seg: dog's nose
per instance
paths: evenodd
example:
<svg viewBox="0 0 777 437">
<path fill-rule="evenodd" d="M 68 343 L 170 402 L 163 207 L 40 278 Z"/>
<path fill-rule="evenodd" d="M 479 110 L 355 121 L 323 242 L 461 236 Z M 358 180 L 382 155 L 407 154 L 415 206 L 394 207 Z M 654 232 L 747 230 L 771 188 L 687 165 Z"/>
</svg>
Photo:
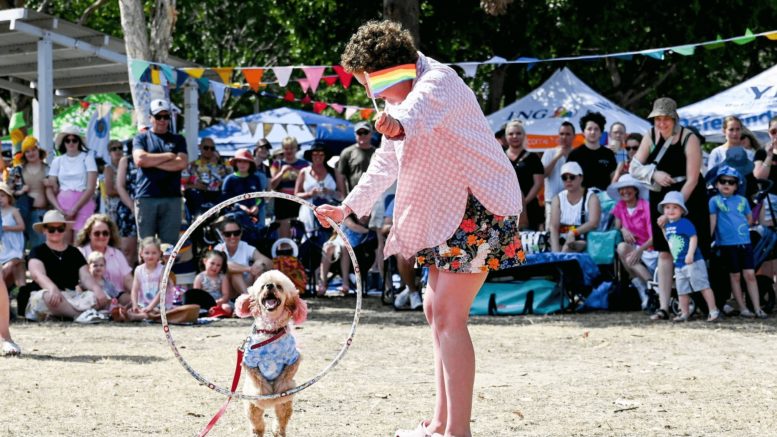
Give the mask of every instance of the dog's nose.
<svg viewBox="0 0 777 437">
<path fill-rule="evenodd" d="M 266 288 L 269 290 L 271 290 L 275 288 L 275 285 L 272 283 L 268 283 L 267 285 L 266 283 Z"/>
</svg>

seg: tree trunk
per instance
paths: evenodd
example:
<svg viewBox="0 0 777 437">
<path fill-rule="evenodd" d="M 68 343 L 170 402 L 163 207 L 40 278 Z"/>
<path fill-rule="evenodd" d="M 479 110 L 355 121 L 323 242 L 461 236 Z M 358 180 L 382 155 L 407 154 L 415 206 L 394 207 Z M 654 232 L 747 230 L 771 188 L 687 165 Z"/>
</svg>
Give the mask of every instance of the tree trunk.
<svg viewBox="0 0 777 437">
<path fill-rule="evenodd" d="M 151 53 L 154 61 L 161 62 L 166 62 L 169 56 L 169 50 L 172 44 L 172 35 L 177 15 L 175 0 L 157 0 L 156 3 L 155 13 L 151 28 Z"/>
<path fill-rule="evenodd" d="M 416 47 L 420 49 L 420 27 L 419 23 L 420 9 L 419 0 L 383 0 L 383 6 L 384 18 L 389 20 L 398 22 L 411 33 Z"/>
<path fill-rule="evenodd" d="M 507 65 L 499 65 L 492 73 L 489 81 L 488 96 L 483 113 L 489 114 L 497 110 L 501 107 L 501 103 L 504 93 L 505 83 L 507 76 Z"/>
</svg>

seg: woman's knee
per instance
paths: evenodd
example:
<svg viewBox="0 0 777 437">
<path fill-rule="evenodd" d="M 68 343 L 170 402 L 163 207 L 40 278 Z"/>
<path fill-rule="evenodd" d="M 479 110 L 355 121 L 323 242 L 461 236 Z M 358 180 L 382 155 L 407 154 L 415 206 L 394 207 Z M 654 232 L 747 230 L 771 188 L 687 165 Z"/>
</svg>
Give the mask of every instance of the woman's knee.
<svg viewBox="0 0 777 437">
<path fill-rule="evenodd" d="M 620 257 L 624 257 L 628 254 L 632 252 L 634 250 L 633 246 L 627 243 L 623 242 L 622 242 L 617 245 L 616 251 Z"/>
</svg>

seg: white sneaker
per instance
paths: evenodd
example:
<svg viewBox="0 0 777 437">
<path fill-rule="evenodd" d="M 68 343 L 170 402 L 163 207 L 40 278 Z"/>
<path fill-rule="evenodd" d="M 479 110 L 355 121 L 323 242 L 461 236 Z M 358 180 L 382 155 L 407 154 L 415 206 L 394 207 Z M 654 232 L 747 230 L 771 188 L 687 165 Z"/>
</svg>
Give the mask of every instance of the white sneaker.
<svg viewBox="0 0 777 437">
<path fill-rule="evenodd" d="M 394 304 L 394 308 L 399 310 L 400 309 L 410 309 L 410 290 L 406 287 L 404 290 L 395 296 Z"/>
<path fill-rule="evenodd" d="M 8 340 L 2 340 L 2 352 L 4 356 L 21 356 L 21 348 L 17 344 L 12 341 Z"/>
<path fill-rule="evenodd" d="M 423 303 L 420 292 L 416 291 L 417 292 L 411 292 L 410 295 L 410 309 L 415 311 L 416 310 L 422 309 L 423 305 Z"/>
<path fill-rule="evenodd" d="M 74 321 L 75 323 L 86 324 L 93 324 L 101 322 L 102 320 L 99 314 L 95 309 L 89 309 L 80 314 Z"/>
</svg>

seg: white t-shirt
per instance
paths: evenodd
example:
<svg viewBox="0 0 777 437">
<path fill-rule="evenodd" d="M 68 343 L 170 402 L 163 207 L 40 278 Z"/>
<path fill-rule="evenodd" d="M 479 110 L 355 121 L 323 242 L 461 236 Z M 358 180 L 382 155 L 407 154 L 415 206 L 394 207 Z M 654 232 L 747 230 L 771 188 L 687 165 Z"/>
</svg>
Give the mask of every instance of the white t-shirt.
<svg viewBox="0 0 777 437">
<path fill-rule="evenodd" d="M 228 262 L 233 262 L 243 266 L 250 266 L 252 263 L 252 255 L 256 249 L 243 241 L 239 241 L 235 254 L 231 256 L 224 243 L 221 243 L 216 246 L 215 250 L 223 251 L 226 254 Z"/>
<path fill-rule="evenodd" d="M 549 176 L 545 178 L 544 191 L 544 197 L 549 203 L 553 198 L 557 194 L 564 190 L 563 182 L 561 179 L 561 167 L 567 162 L 567 157 L 563 156 L 557 161 L 553 170 Z M 542 156 L 541 160 L 544 167 L 552 161 L 558 151 L 558 147 L 545 151 Z"/>
<path fill-rule="evenodd" d="M 75 191 L 82 192 L 86 190 L 87 182 L 87 172 L 97 172 L 97 166 L 93 155 L 81 152 L 77 155 L 72 157 L 66 154 L 56 157 L 53 161 L 50 168 L 49 175 L 57 177 L 60 191 Z"/>
</svg>

